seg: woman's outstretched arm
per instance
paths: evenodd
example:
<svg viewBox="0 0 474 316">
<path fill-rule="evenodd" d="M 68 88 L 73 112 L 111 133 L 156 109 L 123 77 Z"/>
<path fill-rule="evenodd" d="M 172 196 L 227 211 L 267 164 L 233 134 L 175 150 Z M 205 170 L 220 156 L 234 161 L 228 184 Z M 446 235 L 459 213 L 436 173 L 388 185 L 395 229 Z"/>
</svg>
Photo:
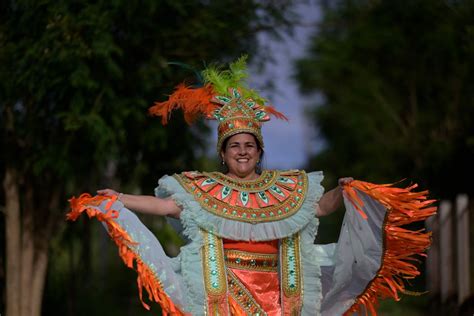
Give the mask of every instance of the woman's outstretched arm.
<svg viewBox="0 0 474 316">
<path fill-rule="evenodd" d="M 342 204 L 343 199 L 342 192 L 342 186 L 349 183 L 354 180 L 352 177 L 339 178 L 338 183 L 339 185 L 335 188 L 327 192 L 323 195 L 319 201 L 319 207 L 316 211 L 318 217 L 328 215 L 332 213 L 338 209 Z"/>
<path fill-rule="evenodd" d="M 155 215 L 168 216 L 179 218 L 182 209 L 177 205 L 173 199 L 169 198 L 164 199 L 149 195 L 138 195 L 118 193 L 117 191 L 110 189 L 103 189 L 96 192 L 100 195 L 111 196 L 118 196 L 118 199 L 123 203 L 125 207 L 136 212 Z"/>
</svg>

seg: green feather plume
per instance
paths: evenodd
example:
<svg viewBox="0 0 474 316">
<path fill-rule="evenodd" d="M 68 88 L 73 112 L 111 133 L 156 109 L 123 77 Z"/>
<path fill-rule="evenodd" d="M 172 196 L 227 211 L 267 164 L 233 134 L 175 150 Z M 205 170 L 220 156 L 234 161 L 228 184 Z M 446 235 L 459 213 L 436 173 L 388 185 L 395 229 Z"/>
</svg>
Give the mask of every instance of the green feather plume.
<svg viewBox="0 0 474 316">
<path fill-rule="evenodd" d="M 212 65 L 205 69 L 202 73 L 205 83 L 211 84 L 217 93 L 223 96 L 230 96 L 228 89 L 231 88 L 236 88 L 240 90 L 242 95 L 245 99 L 251 98 L 259 104 L 263 105 L 268 101 L 262 97 L 255 91 L 249 88 L 248 88 L 246 80 L 248 76 L 247 65 L 247 55 L 244 55 L 235 61 L 229 64 L 229 68 L 224 70 L 223 70 L 221 65 Z"/>
</svg>

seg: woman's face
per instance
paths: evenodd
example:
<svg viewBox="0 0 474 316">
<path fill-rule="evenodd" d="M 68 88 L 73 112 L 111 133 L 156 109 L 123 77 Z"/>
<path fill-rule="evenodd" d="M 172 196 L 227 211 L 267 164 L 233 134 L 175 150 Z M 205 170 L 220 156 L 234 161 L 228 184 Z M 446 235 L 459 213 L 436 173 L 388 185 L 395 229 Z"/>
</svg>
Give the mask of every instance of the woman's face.
<svg viewBox="0 0 474 316">
<path fill-rule="evenodd" d="M 261 154 L 261 151 L 257 145 L 255 138 L 253 135 L 246 133 L 242 133 L 231 136 L 228 140 L 225 147 L 221 152 L 221 157 L 229 169 L 228 176 L 249 180 L 259 177 L 255 170 Z"/>
</svg>

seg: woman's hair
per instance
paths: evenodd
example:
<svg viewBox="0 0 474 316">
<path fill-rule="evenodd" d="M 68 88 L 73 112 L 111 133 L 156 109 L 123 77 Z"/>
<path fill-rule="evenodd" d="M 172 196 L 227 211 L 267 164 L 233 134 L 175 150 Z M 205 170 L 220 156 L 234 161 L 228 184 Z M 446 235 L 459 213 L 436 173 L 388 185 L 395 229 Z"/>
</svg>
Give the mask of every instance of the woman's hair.
<svg viewBox="0 0 474 316">
<path fill-rule="evenodd" d="M 257 146 L 257 149 L 260 150 L 260 161 L 257 165 L 256 167 L 256 171 L 259 175 L 262 171 L 262 164 L 264 157 L 264 150 L 261 145 L 256 136 L 248 132 L 248 134 L 252 135 L 254 139 Z M 221 149 L 222 147 L 222 152 L 225 152 L 226 150 L 227 144 L 231 136 L 229 136 L 224 140 Z M 228 172 L 227 166 L 225 165 L 223 165 L 224 171 L 225 173 Z"/>
</svg>

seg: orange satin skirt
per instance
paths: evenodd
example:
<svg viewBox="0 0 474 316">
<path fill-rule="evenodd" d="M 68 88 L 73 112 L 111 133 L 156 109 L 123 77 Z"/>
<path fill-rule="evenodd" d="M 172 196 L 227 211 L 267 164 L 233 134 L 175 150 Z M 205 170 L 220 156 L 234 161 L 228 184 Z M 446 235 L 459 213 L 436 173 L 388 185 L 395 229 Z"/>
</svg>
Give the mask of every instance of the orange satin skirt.
<svg viewBox="0 0 474 316">
<path fill-rule="evenodd" d="M 270 316 L 274 316 L 281 315 L 281 309 L 280 286 L 278 268 L 278 240 L 263 242 L 246 242 L 229 240 L 223 239 L 226 262 L 229 294 L 228 297 L 230 309 L 232 315 L 262 315 L 265 313 Z"/>
</svg>

